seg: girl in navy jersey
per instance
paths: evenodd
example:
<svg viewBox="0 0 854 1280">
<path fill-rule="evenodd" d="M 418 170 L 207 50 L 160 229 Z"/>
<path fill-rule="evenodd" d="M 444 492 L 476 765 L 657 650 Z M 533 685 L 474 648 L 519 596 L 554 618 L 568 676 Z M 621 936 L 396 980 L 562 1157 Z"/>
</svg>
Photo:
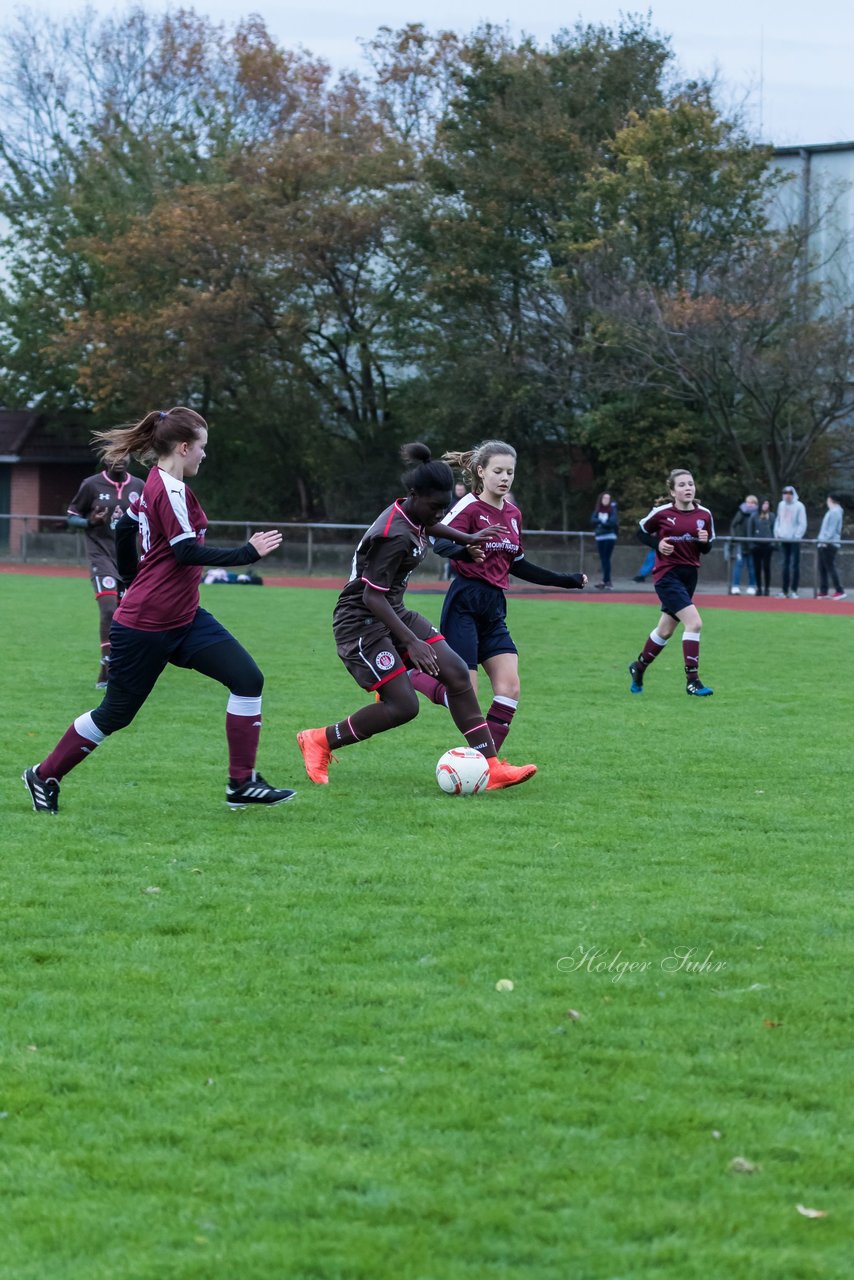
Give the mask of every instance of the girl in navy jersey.
<svg viewBox="0 0 854 1280">
<path fill-rule="evenodd" d="M 449 646 L 440 632 L 423 616 L 406 608 L 402 599 L 411 573 L 429 550 L 429 536 L 452 536 L 452 531 L 438 522 L 450 504 L 453 475 L 446 463 L 433 461 L 425 444 L 405 445 L 401 456 L 413 466 L 402 478 L 408 495 L 387 507 L 363 536 L 354 554 L 350 578 L 333 612 L 333 629 L 339 656 L 362 689 L 377 694 L 375 702 L 326 727 L 302 730 L 297 739 L 310 780 L 325 785 L 333 749 L 345 747 L 406 723 L 418 714 L 418 698 L 407 677 L 409 667 L 442 681 L 447 690 L 448 705 L 456 725 L 469 746 L 481 752 L 488 760 L 490 775 L 488 791 L 522 783 L 537 771 L 534 765 L 516 767 L 498 760 L 494 743 L 480 708 L 465 665 Z M 474 545 L 502 533 L 491 520 L 463 536 L 464 543 Z"/>
<path fill-rule="evenodd" d="M 687 694 L 694 696 L 710 696 L 714 691 L 702 683 L 699 674 L 699 651 L 702 620 L 693 600 L 701 555 L 709 554 L 715 535 L 713 518 L 710 511 L 695 501 L 695 483 L 690 472 L 684 469 L 674 469 L 668 478 L 669 501 L 662 499 L 640 523 L 639 539 L 657 551 L 653 573 L 655 589 L 660 599 L 662 612 L 640 655 L 629 667 L 632 694 L 643 693 L 645 675 L 649 666 L 661 652 L 681 621 L 683 625 L 682 645 Z"/>
<path fill-rule="evenodd" d="M 435 541 L 435 551 L 454 557 L 458 572 L 445 597 L 440 627 L 448 642 L 467 664 L 475 690 L 478 665 L 482 665 L 492 685 L 493 698 L 486 717 L 498 750 L 508 735 L 520 695 L 518 652 L 506 624 L 506 594 L 510 574 L 530 583 L 572 590 L 585 588 L 587 575 L 557 573 L 530 563 L 523 554 L 521 512 L 509 496 L 516 469 L 516 449 L 502 441 L 488 440 L 468 452 L 445 453 L 445 461 L 462 469 L 471 481 L 471 492 L 458 500 L 445 519 L 456 539 L 458 531 L 472 531 L 492 523 L 500 526 L 501 535 L 486 541 L 482 558 L 472 559 L 466 548 L 449 539 Z M 439 705 L 447 705 L 447 691 L 442 682 L 418 671 L 410 673 L 410 681 L 420 692 Z"/>
<path fill-rule="evenodd" d="M 191 668 L 222 683 L 230 691 L 225 718 L 230 768 L 225 800 L 233 809 L 252 804 L 275 805 L 291 799 L 294 791 L 271 787 L 254 769 L 260 731 L 263 676 L 251 656 L 213 616 L 199 606 L 199 582 L 205 565 L 239 565 L 251 563 L 275 550 L 282 542 L 279 531 L 256 533 L 242 548 L 221 549 L 204 546 L 207 518 L 185 479 L 196 475 L 205 454 L 208 432 L 204 419 L 190 409 L 180 406 L 167 411 L 153 411 L 135 425 L 96 434 L 106 465 L 132 454 L 154 462 L 137 503 L 117 526 L 117 561 L 121 577 L 132 580 L 114 616 L 110 634 L 111 648 L 110 677 L 103 703 L 76 719 L 51 753 L 22 775 L 36 811 L 57 813 L 61 778 L 95 750 L 104 738 L 131 723 L 167 664 Z M 143 549 L 137 557 L 137 535 Z"/>
</svg>

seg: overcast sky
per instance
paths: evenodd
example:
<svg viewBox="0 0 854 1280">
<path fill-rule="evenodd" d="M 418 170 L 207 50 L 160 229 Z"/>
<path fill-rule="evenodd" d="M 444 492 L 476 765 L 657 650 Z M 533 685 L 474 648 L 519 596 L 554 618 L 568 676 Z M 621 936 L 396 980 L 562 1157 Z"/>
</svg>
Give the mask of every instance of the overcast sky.
<svg viewBox="0 0 854 1280">
<path fill-rule="evenodd" d="M 724 86 L 723 104 L 744 104 L 756 135 L 777 145 L 854 141 L 854 3 L 849 0 L 655 0 L 649 5 L 617 0 L 438 0 L 316 0 L 185 0 L 186 5 L 230 25 L 252 11 L 260 13 L 274 36 L 285 46 L 301 46 L 339 68 L 360 66 L 359 38 L 370 38 L 380 26 L 400 27 L 409 22 L 421 22 L 431 30 L 470 31 L 484 19 L 499 24 L 509 23 L 514 36 L 524 31 L 543 45 L 558 30 L 577 21 L 615 23 L 622 11 L 651 12 L 655 28 L 669 36 L 680 67 L 687 75 L 718 73 Z M 58 17 L 83 7 L 77 0 L 36 0 L 25 7 Z M 93 0 L 92 6 L 100 12 L 122 11 L 126 5 Z M 143 0 L 143 8 L 171 8 L 162 0 Z"/>
</svg>

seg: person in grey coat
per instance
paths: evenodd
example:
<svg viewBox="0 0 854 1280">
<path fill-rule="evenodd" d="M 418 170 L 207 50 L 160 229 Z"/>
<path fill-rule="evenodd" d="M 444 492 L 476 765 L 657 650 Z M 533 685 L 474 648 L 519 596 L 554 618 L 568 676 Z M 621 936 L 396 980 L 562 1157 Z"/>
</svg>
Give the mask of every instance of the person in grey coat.
<svg viewBox="0 0 854 1280">
<path fill-rule="evenodd" d="M 843 517 L 843 509 L 835 495 L 828 495 L 826 500 L 827 510 L 823 518 L 817 541 L 819 576 L 819 584 L 818 599 L 828 599 L 829 578 L 833 580 L 834 590 L 832 598 L 836 600 L 846 599 L 846 593 L 842 587 L 835 561 L 841 544 Z"/>
<path fill-rule="evenodd" d="M 775 537 L 781 544 L 783 560 L 782 567 L 782 597 L 798 599 L 801 542 L 806 533 L 807 521 L 805 508 L 792 485 L 785 485 L 782 491 L 782 500 L 778 505 L 774 533 Z"/>
</svg>

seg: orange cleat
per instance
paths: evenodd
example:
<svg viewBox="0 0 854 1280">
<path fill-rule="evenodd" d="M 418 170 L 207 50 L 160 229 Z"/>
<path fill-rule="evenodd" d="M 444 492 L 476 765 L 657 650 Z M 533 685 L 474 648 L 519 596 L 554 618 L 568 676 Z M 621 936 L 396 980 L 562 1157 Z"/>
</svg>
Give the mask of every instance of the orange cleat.
<svg viewBox="0 0 854 1280">
<path fill-rule="evenodd" d="M 490 775 L 487 790 L 494 790 L 506 788 L 525 782 L 537 772 L 537 765 L 529 764 L 522 766 L 515 766 L 508 764 L 506 760 L 499 760 L 496 756 L 488 760 Z"/>
<path fill-rule="evenodd" d="M 330 760 L 335 759 L 328 744 L 324 727 L 300 731 L 297 735 L 297 741 L 304 759 L 306 771 L 310 780 L 317 784 L 328 784 L 329 780 L 328 771 Z"/>
</svg>

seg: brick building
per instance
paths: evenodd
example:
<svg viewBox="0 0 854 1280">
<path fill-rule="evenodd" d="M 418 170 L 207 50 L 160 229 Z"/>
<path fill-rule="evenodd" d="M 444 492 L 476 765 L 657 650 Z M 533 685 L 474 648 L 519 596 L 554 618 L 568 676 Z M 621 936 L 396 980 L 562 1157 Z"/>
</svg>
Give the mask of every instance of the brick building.
<svg viewBox="0 0 854 1280">
<path fill-rule="evenodd" d="M 0 552 L 13 557 L 20 555 L 23 533 L 52 527 L 62 517 L 81 480 L 98 469 L 97 461 L 86 441 L 88 429 L 82 419 L 75 421 L 52 420 L 40 413 L 0 409 Z M 39 522 L 32 518 L 37 516 L 45 517 Z"/>
</svg>

